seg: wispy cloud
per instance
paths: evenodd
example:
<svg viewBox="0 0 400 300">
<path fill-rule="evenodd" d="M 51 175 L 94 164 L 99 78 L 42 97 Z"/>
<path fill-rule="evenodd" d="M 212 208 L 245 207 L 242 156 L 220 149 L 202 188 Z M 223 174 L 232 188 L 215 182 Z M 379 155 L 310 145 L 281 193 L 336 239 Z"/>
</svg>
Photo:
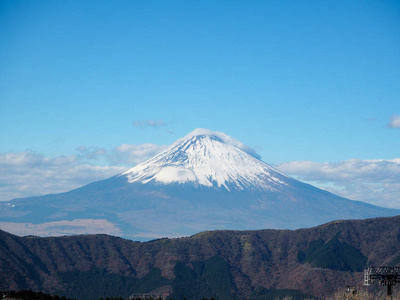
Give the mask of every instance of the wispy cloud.
<svg viewBox="0 0 400 300">
<path fill-rule="evenodd" d="M 391 121 L 388 123 L 388 127 L 391 128 L 400 128 L 400 115 L 394 115 L 391 117 Z"/>
<path fill-rule="evenodd" d="M 177 144 L 185 140 L 197 135 L 201 135 L 203 134 L 208 135 L 212 135 L 216 136 L 222 140 L 226 143 L 242 150 L 259 159 L 261 159 L 261 156 L 257 153 L 256 149 L 250 147 L 236 139 L 222 132 L 214 131 L 208 130 L 210 129 L 197 128 L 182 138 L 178 139 L 174 144 Z"/>
<path fill-rule="evenodd" d="M 107 156 L 108 151 L 104 148 L 102 148 L 90 149 L 84 146 L 80 146 L 76 149 L 78 153 L 78 158 L 82 160 L 98 160 L 100 157 Z"/>
<path fill-rule="evenodd" d="M 80 161 L 90 162 L 95 164 L 99 164 L 99 162 L 104 162 L 110 165 L 117 166 L 132 167 L 147 160 L 148 159 L 158 154 L 169 147 L 166 145 L 158 145 L 149 143 L 136 145 L 132 144 L 123 144 L 118 146 L 111 150 L 108 150 L 103 148 L 99 149 L 97 148 L 91 149 L 81 146 L 76 149 L 78 153 L 77 156 Z"/>
<path fill-rule="evenodd" d="M 333 163 L 321 163 L 309 161 L 302 161 L 288 162 L 277 166 L 278 169 L 287 174 L 339 195 L 350 199 L 362 201 L 381 206 L 396 208 L 400 208 L 400 159 L 384 160 L 369 160 L 352 159 Z"/>
<path fill-rule="evenodd" d="M 157 145 L 148 143 L 146 144 L 136 145 L 128 144 L 124 144 L 115 148 L 112 152 L 108 157 L 109 162 L 114 165 L 128 165 L 133 166 L 142 162 L 143 162 L 152 157 L 167 149 L 169 147 L 166 145 Z"/>
<path fill-rule="evenodd" d="M 142 129 L 145 129 L 149 127 L 155 128 L 158 127 L 165 127 L 168 125 L 161 119 L 157 120 L 142 120 L 136 121 L 133 123 L 134 127 Z"/>
</svg>

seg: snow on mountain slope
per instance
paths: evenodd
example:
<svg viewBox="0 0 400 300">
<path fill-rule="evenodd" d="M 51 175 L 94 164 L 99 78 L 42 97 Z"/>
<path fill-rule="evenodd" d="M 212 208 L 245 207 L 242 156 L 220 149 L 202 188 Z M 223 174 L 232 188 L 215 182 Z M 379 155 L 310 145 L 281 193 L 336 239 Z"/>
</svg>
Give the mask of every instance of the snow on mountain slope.
<svg viewBox="0 0 400 300">
<path fill-rule="evenodd" d="M 172 147 L 156 156 L 122 174 L 128 177 L 129 182 L 169 184 L 173 183 L 184 184 L 191 183 L 197 186 L 202 186 L 219 188 L 223 188 L 229 191 L 232 189 L 241 190 L 247 189 L 268 190 L 273 190 L 276 186 L 287 185 L 281 178 L 288 177 L 245 151 L 246 147 L 241 143 L 222 133 L 214 132 L 202 129 L 197 129 L 182 139 L 178 140 Z"/>
<path fill-rule="evenodd" d="M 167 150 L 122 174 L 63 193 L 36 197 L 16 199 L 6 203 L 0 203 L 0 227 L 16 234 L 62 235 L 67 234 L 97 233 L 101 230 L 110 234 L 117 234 L 127 238 L 146 240 L 157 237 L 173 237 L 191 235 L 204 230 L 219 230 L 223 229 L 242 230 L 269 228 L 291 229 L 315 226 L 330 221 L 341 219 L 355 219 L 398 215 L 400 211 L 379 207 L 356 201 L 345 199 L 287 176 L 258 159 L 248 146 L 222 133 L 198 129 L 176 142 Z"/>
</svg>

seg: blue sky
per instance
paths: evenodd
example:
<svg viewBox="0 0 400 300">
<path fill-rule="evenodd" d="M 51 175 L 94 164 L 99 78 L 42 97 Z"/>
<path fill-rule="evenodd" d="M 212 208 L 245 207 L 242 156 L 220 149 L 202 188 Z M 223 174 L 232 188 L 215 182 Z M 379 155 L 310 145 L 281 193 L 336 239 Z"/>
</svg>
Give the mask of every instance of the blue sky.
<svg viewBox="0 0 400 300">
<path fill-rule="evenodd" d="M 0 161 L 0 190 L 6 200 L 16 197 L 63 191 L 113 175 L 148 158 L 196 128 L 205 128 L 226 133 L 255 149 L 262 159 L 291 175 L 347 197 L 381 205 L 400 208 L 400 4 L 396 1 L 38 1 L 2 0 L 0 4 Z"/>
</svg>

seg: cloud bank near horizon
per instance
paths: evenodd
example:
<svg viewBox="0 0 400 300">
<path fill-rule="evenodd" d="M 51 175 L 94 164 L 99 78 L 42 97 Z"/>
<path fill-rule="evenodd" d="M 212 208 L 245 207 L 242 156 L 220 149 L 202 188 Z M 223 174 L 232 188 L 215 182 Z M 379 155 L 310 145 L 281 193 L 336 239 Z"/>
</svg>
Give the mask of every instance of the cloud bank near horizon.
<svg viewBox="0 0 400 300">
<path fill-rule="evenodd" d="M 63 156 L 52 158 L 47 157 L 43 154 L 32 151 L 26 151 L 14 153 L 0 153 L 0 201 L 7 201 L 16 198 L 28 197 L 65 192 L 99 180 L 102 180 L 117 175 L 165 150 L 168 146 L 151 144 L 133 145 L 123 144 L 111 150 L 103 149 L 91 149 L 81 146 L 76 149 L 77 155 Z"/>
<path fill-rule="evenodd" d="M 350 159 L 343 161 L 331 163 L 327 162 L 323 163 L 308 161 L 298 161 L 288 162 L 275 166 L 281 171 L 302 181 L 304 181 L 343 197 L 361 201 L 380 206 L 395 208 L 400 208 L 400 158 L 388 160 L 383 159 L 373 160 Z"/>
<path fill-rule="evenodd" d="M 36 152 L 28 151 L 13 153 L 0 153 L 0 201 L 6 201 L 17 198 L 64 192 L 71 190 L 96 181 L 105 179 L 121 173 L 169 148 L 170 145 L 143 144 L 139 145 L 124 144 L 110 150 L 104 149 L 89 149 L 83 146 L 77 148 L 77 155 L 50 158 Z M 295 161 L 283 163 L 275 167 L 286 174 L 343 197 L 391 208 L 400 208 L 400 158 L 388 160 L 371 160 L 351 159 L 339 162 L 331 162 L 321 163 L 310 161 Z M 230 143 L 258 157 L 254 150 L 233 138 L 224 134 L 221 138 Z"/>
</svg>

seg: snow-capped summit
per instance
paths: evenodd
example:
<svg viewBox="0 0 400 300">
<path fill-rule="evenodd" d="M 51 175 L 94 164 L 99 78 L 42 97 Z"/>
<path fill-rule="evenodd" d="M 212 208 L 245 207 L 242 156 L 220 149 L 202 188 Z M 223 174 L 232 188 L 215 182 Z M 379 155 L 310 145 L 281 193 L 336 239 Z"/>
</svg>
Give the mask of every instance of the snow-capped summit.
<svg viewBox="0 0 400 300">
<path fill-rule="evenodd" d="M 383 208 L 343 198 L 299 181 L 283 174 L 260 160 L 251 148 L 223 133 L 199 129 L 178 140 L 167 150 L 122 174 L 63 193 L 29 198 L 15 199 L 7 203 L 0 203 L 0 227 L 15 234 L 26 235 L 57 235 L 91 233 L 107 233 L 128 238 L 147 240 L 159 237 L 172 237 L 189 235 L 206 230 L 226 229 L 243 230 L 269 228 L 291 229 L 308 227 L 339 219 L 355 219 L 399 215 L 399 210 Z"/>
<path fill-rule="evenodd" d="M 235 189 L 242 190 L 246 189 L 269 190 L 273 190 L 277 185 L 286 185 L 282 179 L 287 176 L 255 157 L 250 148 L 238 141 L 221 132 L 214 132 L 203 129 L 197 129 L 175 143 L 170 148 L 156 156 L 122 174 L 128 177 L 128 182 L 132 182 L 167 184 L 175 183 L 180 184 L 192 184 L 196 186 L 202 186 L 220 188 L 225 189 L 229 191 Z"/>
</svg>

